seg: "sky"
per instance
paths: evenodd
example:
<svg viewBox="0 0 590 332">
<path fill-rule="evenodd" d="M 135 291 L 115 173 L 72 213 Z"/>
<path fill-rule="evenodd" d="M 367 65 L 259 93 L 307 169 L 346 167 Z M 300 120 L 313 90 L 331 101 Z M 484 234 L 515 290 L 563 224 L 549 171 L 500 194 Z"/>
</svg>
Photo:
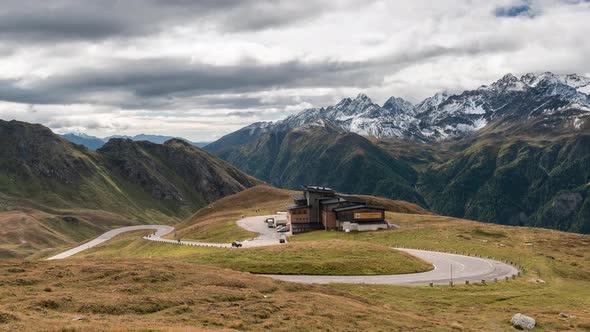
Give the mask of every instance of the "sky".
<svg viewBox="0 0 590 332">
<path fill-rule="evenodd" d="M 117 134 L 132 135 L 142 133 L 179 136 L 196 141 L 211 141 L 253 122 L 278 120 L 307 108 L 333 105 L 343 98 L 364 93 L 380 104 L 393 95 L 415 103 L 440 91 L 458 92 L 494 82 L 508 72 L 517 75 L 533 72 L 575 73 L 590 76 L 590 1 L 572 0 L 416 0 L 410 1 L 382 0 L 281 0 L 271 1 L 249 0 L 50 0 L 0 0 L 0 119 L 41 123 L 58 133 L 81 132 L 101 137 Z"/>
</svg>

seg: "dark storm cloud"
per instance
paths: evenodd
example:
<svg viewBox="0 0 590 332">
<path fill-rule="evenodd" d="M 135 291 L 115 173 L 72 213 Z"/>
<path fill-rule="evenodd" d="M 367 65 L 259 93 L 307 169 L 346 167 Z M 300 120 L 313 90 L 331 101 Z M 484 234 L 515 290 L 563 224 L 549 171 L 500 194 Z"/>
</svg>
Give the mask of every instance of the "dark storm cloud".
<svg viewBox="0 0 590 332">
<path fill-rule="evenodd" d="M 191 63 L 184 60 L 166 58 L 127 61 L 117 61 L 110 64 L 108 68 L 100 68 L 74 69 L 71 73 L 51 77 L 25 85 L 15 80 L 0 80 L 0 100 L 27 103 L 65 103 L 84 102 L 98 94 L 127 92 L 135 96 L 135 100 L 127 100 L 127 106 L 132 106 L 135 102 L 137 107 L 149 105 L 151 98 L 180 98 L 205 94 L 230 92 L 234 93 L 255 91 L 265 89 L 294 87 L 343 86 L 367 86 L 374 82 L 380 82 L 380 77 L 368 70 L 366 63 L 354 62 L 326 62 L 308 63 L 293 61 L 277 64 L 263 64 L 251 61 L 235 65 L 220 66 L 198 63 Z M 174 101 L 164 99 L 157 101 L 169 103 Z"/>
<path fill-rule="evenodd" d="M 16 80 L 0 80 L 0 100 L 32 104 L 107 103 L 130 109 L 146 108 L 157 109 L 182 107 L 182 103 L 194 103 L 191 98 L 206 95 L 235 94 L 294 88 L 336 88 L 346 87 L 365 88 L 382 85 L 385 76 L 407 65 L 420 63 L 437 57 L 482 54 L 511 49 L 517 46 L 508 41 L 490 39 L 484 42 L 468 43 L 454 47 L 429 46 L 421 49 L 406 50 L 387 56 L 359 61 L 333 61 L 329 60 L 310 62 L 294 60 L 276 64 L 266 64 L 247 59 L 233 65 L 213 65 L 176 58 L 155 58 L 135 60 L 112 60 L 96 68 L 73 68 L 68 72 L 25 83 Z M 247 108 L 265 104 L 255 99 L 244 99 L 226 100 L 212 97 L 210 107 Z M 110 98 L 124 93 L 125 99 Z"/>
<path fill-rule="evenodd" d="M 322 6 L 320 1 L 312 1 L 304 5 L 289 1 L 279 1 L 265 2 L 250 0 L 201 0 L 197 1 L 173 0 L 169 1 L 161 0 L 103 0 L 99 1 L 83 0 L 39 1 L 35 0 L 3 1 L 0 10 L 0 39 L 19 43 L 44 42 L 92 41 L 113 38 L 125 38 L 150 35 L 177 26 L 199 23 L 211 26 L 220 31 L 244 31 L 259 30 L 293 24 L 300 20 L 308 20 L 330 10 L 331 6 Z"/>
</svg>

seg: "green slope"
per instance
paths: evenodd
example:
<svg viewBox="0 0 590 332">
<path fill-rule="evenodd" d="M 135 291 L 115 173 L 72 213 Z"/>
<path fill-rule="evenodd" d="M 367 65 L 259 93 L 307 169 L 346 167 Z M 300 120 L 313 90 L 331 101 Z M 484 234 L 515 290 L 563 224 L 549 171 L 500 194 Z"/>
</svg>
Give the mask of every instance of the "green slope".
<svg viewBox="0 0 590 332">
<path fill-rule="evenodd" d="M 417 177 L 416 171 L 406 163 L 397 159 L 365 138 L 356 134 L 342 132 L 326 123 L 320 125 L 309 125 L 286 131 L 276 131 L 265 134 L 255 141 L 238 147 L 226 148 L 219 152 L 219 156 L 247 173 L 282 188 L 297 189 L 304 184 L 312 184 L 331 187 L 342 192 L 381 196 L 414 202 L 424 205 L 424 201 L 414 188 Z"/>
<path fill-rule="evenodd" d="M 23 239 L 0 233 L 0 243 L 36 243 L 35 248 L 43 247 L 29 230 L 40 227 L 49 230 L 57 240 L 50 243 L 67 244 L 76 237 L 63 235 L 71 231 L 92 236 L 104 230 L 109 225 L 94 225 L 94 223 L 104 223 L 105 217 L 84 217 L 91 211 L 90 215 L 103 215 L 107 212 L 115 214 L 117 222 L 113 226 L 136 223 L 153 223 L 168 224 L 177 222 L 189 216 L 198 209 L 218 199 L 261 183 L 214 156 L 181 140 L 171 140 L 162 145 L 144 141 L 136 142 L 126 139 L 112 139 L 96 152 L 70 142 L 54 134 L 43 126 L 14 121 L 0 121 L 0 221 L 2 221 L 2 211 L 25 211 L 27 215 L 43 210 L 47 215 L 40 219 L 30 218 L 30 220 L 56 220 L 60 222 L 23 222 Z M 62 223 L 64 216 L 74 216 L 83 223 Z M 66 230 L 57 228 L 64 225 L 72 229 Z"/>
<path fill-rule="evenodd" d="M 13 121 L 7 122 L 1 121 L 0 126 L 0 138 L 4 144 L 0 147 L 0 190 L 4 195 L 56 208 L 68 209 L 77 208 L 106 210 L 147 222 L 169 221 L 188 216 L 197 209 L 224 196 L 238 192 L 259 183 L 256 179 L 244 174 L 225 162 L 200 149 L 180 140 L 171 140 L 162 145 L 151 143 L 146 141 L 136 142 L 126 139 L 113 139 L 96 152 L 64 140 L 43 126 Z"/>
<path fill-rule="evenodd" d="M 502 138 L 486 136 L 479 137 L 472 145 L 445 163 L 432 165 L 421 175 L 418 186 L 420 191 L 428 201 L 434 211 L 446 215 L 502 224 L 533 226 L 552 228 L 568 231 L 590 233 L 590 135 L 582 134 L 573 136 L 553 139 L 513 138 Z"/>
</svg>

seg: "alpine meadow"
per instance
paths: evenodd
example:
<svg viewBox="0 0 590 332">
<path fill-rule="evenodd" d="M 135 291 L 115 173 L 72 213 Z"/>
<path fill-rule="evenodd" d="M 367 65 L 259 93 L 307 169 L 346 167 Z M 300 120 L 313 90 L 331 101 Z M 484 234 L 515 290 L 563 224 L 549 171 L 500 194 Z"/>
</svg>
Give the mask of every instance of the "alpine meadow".
<svg viewBox="0 0 590 332">
<path fill-rule="evenodd" d="M 0 0 L 0 331 L 590 331 L 590 41 L 590 0 L 401 1 L 357 0 L 250 1 L 68 0 Z"/>
</svg>

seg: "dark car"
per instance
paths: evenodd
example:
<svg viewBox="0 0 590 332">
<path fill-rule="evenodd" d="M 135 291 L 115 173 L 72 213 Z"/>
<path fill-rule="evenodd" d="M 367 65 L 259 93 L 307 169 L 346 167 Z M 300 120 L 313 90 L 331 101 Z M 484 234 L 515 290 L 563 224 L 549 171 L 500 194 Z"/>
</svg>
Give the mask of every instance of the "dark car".
<svg viewBox="0 0 590 332">
<path fill-rule="evenodd" d="M 284 238 L 280 238 L 279 241 L 279 243 L 283 244 L 281 243 L 286 243 L 286 240 Z"/>
<path fill-rule="evenodd" d="M 238 248 L 242 247 L 242 243 L 238 241 L 233 241 L 231 245 L 233 246 L 231 247 Z"/>
</svg>

